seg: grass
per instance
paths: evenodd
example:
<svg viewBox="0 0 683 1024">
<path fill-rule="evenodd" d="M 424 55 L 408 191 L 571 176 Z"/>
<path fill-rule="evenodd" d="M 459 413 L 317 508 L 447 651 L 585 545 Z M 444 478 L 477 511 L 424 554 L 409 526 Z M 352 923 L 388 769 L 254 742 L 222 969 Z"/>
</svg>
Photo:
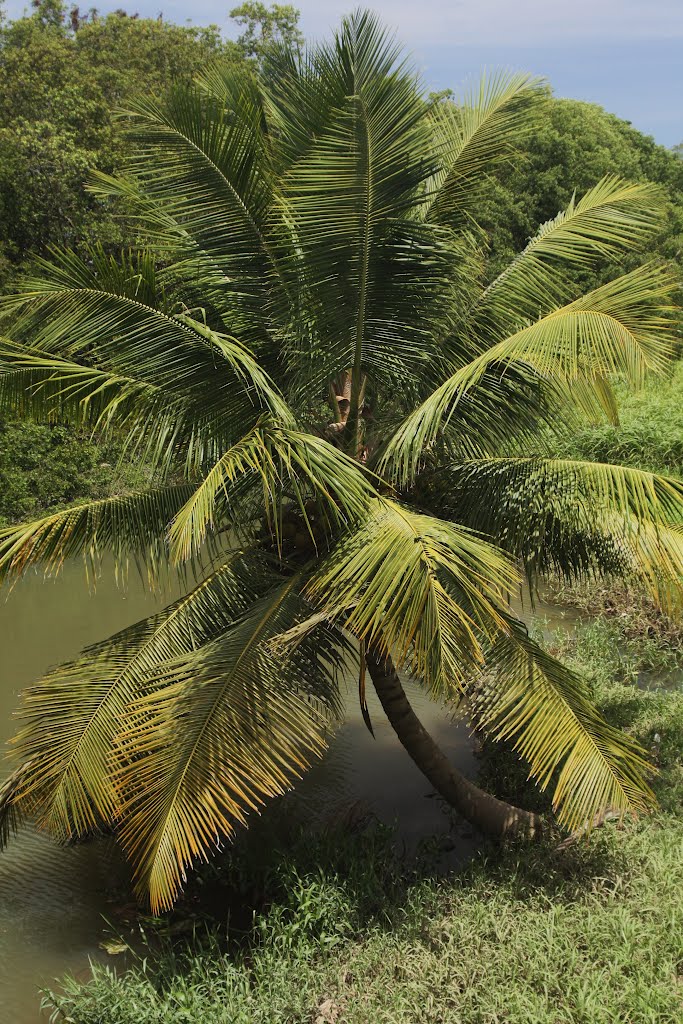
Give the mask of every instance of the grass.
<svg viewBox="0 0 683 1024">
<path fill-rule="evenodd" d="M 658 821 L 625 829 L 605 828 L 589 842 L 561 855 L 548 848 L 514 850 L 476 861 L 465 873 L 444 880 L 403 877 L 390 862 L 389 848 L 370 836 L 355 839 L 353 857 L 363 868 L 362 876 L 307 845 L 319 863 L 306 867 L 291 850 L 278 866 L 282 893 L 267 913 L 257 916 L 248 941 L 242 950 L 227 949 L 218 933 L 191 941 L 179 953 L 167 945 L 118 979 L 107 967 L 95 966 L 89 985 L 67 982 L 65 995 L 50 997 L 60 1020 L 88 1024 L 305 1024 L 366 1024 L 370 1021 L 397 1024 L 617 1024 L 679 1024 L 682 1014 L 683 822 L 664 815 Z"/>
<path fill-rule="evenodd" d="M 642 390 L 633 392 L 617 387 L 621 423 L 617 427 L 609 424 L 585 428 L 557 441 L 556 455 L 561 456 L 630 465 L 675 475 L 683 475 L 683 358 L 675 363 L 670 377 L 666 379 L 652 378 Z"/>
<path fill-rule="evenodd" d="M 651 749 L 661 771 L 656 786 L 662 809 L 649 820 L 599 828 L 588 840 L 557 854 L 552 844 L 486 849 L 462 872 L 439 878 L 427 847 L 421 865 L 410 868 L 395 859 L 389 831 L 378 827 L 363 832 L 333 831 L 316 837 L 286 834 L 278 843 L 252 833 L 226 869 L 206 868 L 175 920 L 154 926 L 136 949 L 130 969 L 119 977 L 105 966 L 94 965 L 91 983 L 66 982 L 63 994 L 47 996 L 57 1021 L 99 1024 L 424 1024 L 679 1024 L 683 1010 L 683 692 L 641 689 L 632 684 L 644 652 L 635 644 L 624 653 L 618 642 L 624 618 L 602 619 L 572 635 L 556 633 L 553 648 L 587 674 L 596 699 L 610 719 L 626 727 Z M 508 750 L 498 747 L 482 755 L 482 774 L 494 778 L 500 794 L 532 803 L 532 790 Z M 163 935 L 180 927 L 195 929 L 179 943 Z M 193 906 L 218 908 L 213 920 L 191 914 Z M 233 899 L 238 910 L 228 921 L 227 904 Z"/>
</svg>

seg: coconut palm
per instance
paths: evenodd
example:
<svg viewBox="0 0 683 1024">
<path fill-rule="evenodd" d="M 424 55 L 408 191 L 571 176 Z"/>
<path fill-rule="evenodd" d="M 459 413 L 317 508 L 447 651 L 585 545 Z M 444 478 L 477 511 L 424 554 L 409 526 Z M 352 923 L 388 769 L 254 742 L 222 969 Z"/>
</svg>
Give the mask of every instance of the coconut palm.
<svg viewBox="0 0 683 1024">
<path fill-rule="evenodd" d="M 655 188 L 607 178 L 542 228 L 502 275 L 487 279 L 485 241 L 475 222 L 483 182 L 539 113 L 540 87 L 524 75 L 492 77 L 459 104 L 429 103 L 411 66 L 373 16 L 360 13 L 346 20 L 333 40 L 301 54 L 274 48 L 258 73 L 216 66 L 160 104 L 143 98 L 122 115 L 134 155 L 125 180 L 98 177 L 92 189 L 134 209 L 152 246 L 142 254 L 55 252 L 51 262 L 38 262 L 21 293 L 5 298 L 0 392 L 2 410 L 114 432 L 151 472 L 148 490 L 85 503 L 0 532 L 0 570 L 8 579 L 35 565 L 51 573 L 76 554 L 95 564 L 106 550 L 120 571 L 132 562 L 157 586 L 182 573 L 186 596 L 53 671 L 24 695 L 15 771 L 0 797 L 5 828 L 26 813 L 63 841 L 112 828 L 134 866 L 138 890 L 157 910 L 171 906 L 193 861 L 206 856 L 268 798 L 283 792 L 323 750 L 330 717 L 340 713 L 339 679 L 356 663 L 363 708 L 367 673 L 402 744 L 439 793 L 475 824 L 493 835 L 539 829 L 538 817 L 489 796 L 456 772 L 422 726 L 408 702 L 399 672 L 416 679 L 435 698 L 463 705 L 477 730 L 512 743 L 542 788 L 551 787 L 556 818 L 571 830 L 606 808 L 636 812 L 652 803 L 645 756 L 628 737 L 601 720 L 582 681 L 538 647 L 509 608 L 509 593 L 551 571 L 569 579 L 612 573 L 641 579 L 661 600 L 675 596 L 683 565 L 683 484 L 633 469 L 549 457 L 551 434 L 586 417 L 617 416 L 610 380 L 620 374 L 635 384 L 668 364 L 670 278 L 651 263 L 577 297 L 574 271 L 609 263 L 645 244 L 659 223 L 662 203 Z"/>
</svg>

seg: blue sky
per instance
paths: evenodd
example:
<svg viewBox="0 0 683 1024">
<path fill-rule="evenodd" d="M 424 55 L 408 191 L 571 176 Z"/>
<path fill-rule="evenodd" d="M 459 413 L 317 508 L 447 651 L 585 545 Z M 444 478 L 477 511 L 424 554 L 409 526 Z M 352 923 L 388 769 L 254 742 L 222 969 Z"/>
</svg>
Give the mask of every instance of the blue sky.
<svg viewBox="0 0 683 1024">
<path fill-rule="evenodd" d="M 430 88 L 456 88 L 485 68 L 501 67 L 527 70 L 547 78 L 558 95 L 596 102 L 629 121 L 667 147 L 683 141 L 683 0 L 462 0 L 378 0 L 370 5 L 391 25 L 412 52 Z M 161 11 L 167 19 L 180 23 L 217 24 L 233 35 L 226 13 L 236 0 L 80 0 L 82 10 L 94 4 L 103 12 L 119 7 L 154 17 Z M 324 35 L 353 4 L 330 0 L 292 0 L 301 11 L 302 28 L 308 37 Z M 23 0 L 6 0 L 5 10 L 12 17 L 29 5 Z"/>
</svg>

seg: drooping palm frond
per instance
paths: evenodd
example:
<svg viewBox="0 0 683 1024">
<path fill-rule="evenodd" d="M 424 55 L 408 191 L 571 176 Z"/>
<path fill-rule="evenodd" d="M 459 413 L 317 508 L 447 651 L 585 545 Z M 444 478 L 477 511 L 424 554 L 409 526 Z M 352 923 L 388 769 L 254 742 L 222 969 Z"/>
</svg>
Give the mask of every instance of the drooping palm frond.
<svg viewBox="0 0 683 1024">
<path fill-rule="evenodd" d="M 168 222 L 175 223 L 224 276 L 224 292 L 237 321 L 229 326 L 251 340 L 268 335 L 267 314 L 269 290 L 282 284 L 277 253 L 271 235 L 273 181 L 264 136 L 263 110 L 258 83 L 249 70 L 221 76 L 222 94 L 215 96 L 206 89 L 175 89 L 162 105 L 149 99 L 132 103 L 124 115 L 125 130 L 131 144 L 129 168 L 143 199 L 142 214 L 159 216 L 157 224 L 162 233 L 162 243 L 167 244 Z"/>
<path fill-rule="evenodd" d="M 150 407 L 157 409 L 162 403 L 164 396 L 162 390 L 146 382 L 30 349 L 6 339 L 0 339 L 0 412 L 45 422 L 69 420 L 97 428 L 106 426 L 114 418 L 120 418 L 124 425 L 132 416 L 137 418 L 141 406 L 146 414 Z M 175 414 L 182 408 L 182 402 L 175 396 Z M 166 403 L 173 408 L 173 398 Z"/>
<path fill-rule="evenodd" d="M 24 819 L 19 797 L 22 790 L 26 769 L 26 765 L 21 765 L 6 777 L 0 788 L 0 850 L 4 849 L 12 836 L 16 834 Z"/>
<path fill-rule="evenodd" d="M 321 513 L 328 533 L 363 517 L 375 492 L 368 476 L 354 460 L 322 438 L 290 429 L 264 417 L 253 430 L 227 451 L 207 474 L 175 518 L 170 531 L 172 558 L 181 562 L 200 550 L 210 529 L 214 529 L 218 520 L 227 521 L 235 531 L 246 525 L 239 509 L 240 485 L 252 480 L 263 489 L 261 506 L 279 544 L 284 500 L 291 502 L 308 524 L 306 502 L 313 499 Z"/>
<path fill-rule="evenodd" d="M 206 324 L 186 311 L 173 313 L 158 286 L 154 264 L 148 255 L 115 261 L 96 249 L 87 261 L 71 252 L 54 253 L 52 263 L 36 262 L 41 275 L 25 280 L 23 292 L 2 299 L 2 309 L 12 324 L 12 339 L 21 343 L 25 335 L 30 333 L 30 349 L 78 361 L 87 356 L 99 367 L 138 379 L 189 400 L 216 414 L 226 406 L 233 418 L 251 416 L 254 407 L 269 410 L 283 418 L 288 414 L 275 386 L 248 349 L 236 339 Z"/>
<path fill-rule="evenodd" d="M 668 524 L 632 521 L 626 524 L 616 516 L 612 526 L 616 537 L 621 540 L 621 547 L 631 576 L 641 581 L 656 603 L 663 609 L 671 614 L 679 615 L 683 606 L 683 525 L 679 516 L 678 522 Z"/>
<path fill-rule="evenodd" d="M 417 470 L 423 450 L 432 443 L 442 428 L 447 425 L 455 407 L 475 390 L 491 367 L 499 366 L 502 374 L 508 366 L 525 365 L 542 378 L 557 382 L 566 401 L 571 401 L 576 387 L 576 402 L 584 409 L 591 391 L 597 402 L 612 407 L 612 400 L 604 379 L 610 374 L 623 374 L 635 385 L 641 384 L 647 371 L 663 371 L 672 354 L 672 341 L 666 336 L 670 325 L 667 300 L 673 288 L 671 274 L 659 267 L 650 265 L 631 272 L 544 316 L 494 344 L 450 377 L 417 409 L 407 417 L 386 446 L 380 464 L 380 471 L 387 473 L 402 484 L 409 482 Z"/>
<path fill-rule="evenodd" d="M 478 693 L 471 701 L 471 708 L 476 725 L 495 739 L 507 741 L 529 764 L 531 774 L 542 790 L 554 784 L 553 807 L 560 824 L 571 830 L 577 829 L 607 810 L 616 810 L 622 813 L 644 811 L 651 808 L 655 801 L 647 780 L 654 772 L 642 749 L 622 731 L 608 725 L 595 709 L 584 682 L 571 671 L 538 647 L 527 635 L 523 626 L 510 620 L 510 632 L 496 640 L 487 655 L 487 674 Z"/>
<path fill-rule="evenodd" d="M 655 185 L 647 183 L 633 184 L 609 174 L 578 200 L 573 199 L 567 208 L 542 226 L 526 247 L 486 289 L 471 313 L 471 330 L 482 338 L 505 329 L 513 329 L 528 319 L 535 319 L 572 297 L 563 270 L 567 266 L 589 267 L 641 248 L 661 223 L 664 196 Z"/>
<path fill-rule="evenodd" d="M 570 577 L 585 577 L 596 572 L 638 575 L 648 583 L 683 580 L 683 567 L 674 532 L 683 522 L 683 483 L 634 468 L 574 460 L 519 457 L 470 460 L 435 471 L 433 478 L 437 500 L 444 514 L 497 539 L 510 553 L 523 559 L 530 577 L 554 571 Z"/>
<path fill-rule="evenodd" d="M 396 501 L 378 500 L 366 521 L 333 549 L 309 581 L 305 592 L 319 611 L 326 610 L 333 621 L 342 621 L 345 629 L 371 647 L 394 658 L 398 666 L 408 669 L 425 683 L 434 694 L 455 697 L 468 671 L 483 659 L 483 642 L 503 626 L 504 595 L 518 582 L 514 566 L 501 551 L 464 527 L 420 514 Z"/>
<path fill-rule="evenodd" d="M 491 76 L 482 76 L 478 86 L 458 102 L 439 105 L 432 114 L 441 167 L 431 183 L 423 216 L 433 222 L 461 229 L 475 223 L 474 209 L 482 184 L 497 164 L 511 158 L 517 149 L 520 139 L 535 124 L 534 101 L 538 99 L 541 82 L 527 74 L 500 72 Z"/>
<path fill-rule="evenodd" d="M 130 705 L 138 697 L 147 677 L 158 671 L 159 665 L 195 650 L 223 631 L 277 579 L 261 558 L 235 553 L 184 597 L 158 613 L 127 628 L 103 642 L 86 648 L 77 660 L 58 667 L 24 692 L 19 716 L 22 725 L 13 742 L 13 758 L 21 763 L 9 801 L 17 811 L 37 817 L 39 824 L 62 840 L 82 837 L 97 829 L 112 827 L 121 812 L 112 778 L 112 755 Z"/>
<path fill-rule="evenodd" d="M 337 711 L 337 690 L 334 678 L 342 636 L 322 627 L 284 658 L 268 649 L 268 640 L 304 612 L 298 576 L 281 583 L 254 605 L 226 632 L 197 651 L 169 663 L 148 679 L 146 691 L 130 710 L 119 749 L 117 783 L 122 802 L 120 838 L 135 867 L 138 890 L 149 898 L 155 912 L 172 906 L 188 868 L 197 858 L 206 858 L 250 813 L 259 809 L 266 798 L 282 794 L 325 748 L 324 731 L 329 714 Z"/>
<path fill-rule="evenodd" d="M 112 552 L 118 570 L 123 572 L 131 559 L 151 581 L 168 565 L 166 534 L 168 527 L 195 489 L 190 482 L 175 485 L 80 503 L 37 520 L 0 529 L 0 581 L 16 577 L 32 566 L 43 567 L 47 575 L 58 572 L 67 559 L 82 555 L 96 568 L 104 551 Z"/>
</svg>

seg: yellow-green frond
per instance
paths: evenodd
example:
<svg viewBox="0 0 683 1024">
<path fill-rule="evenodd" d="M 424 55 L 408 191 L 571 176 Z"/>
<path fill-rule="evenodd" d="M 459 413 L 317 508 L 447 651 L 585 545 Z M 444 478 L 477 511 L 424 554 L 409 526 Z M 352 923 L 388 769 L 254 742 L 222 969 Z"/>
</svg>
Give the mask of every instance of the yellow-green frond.
<svg viewBox="0 0 683 1024">
<path fill-rule="evenodd" d="M 176 561 L 185 560 L 202 546 L 209 530 L 215 528 L 220 514 L 237 529 L 245 524 L 232 514 L 232 506 L 239 505 L 238 485 L 253 481 L 262 488 L 263 504 L 274 535 L 279 539 L 283 504 L 286 497 L 306 517 L 306 500 L 312 498 L 318 503 L 329 526 L 341 526 L 356 521 L 365 514 L 374 492 L 370 478 L 355 461 L 323 439 L 264 419 L 252 431 L 226 452 L 210 471 L 175 518 L 170 533 L 172 555 Z"/>
<path fill-rule="evenodd" d="M 501 612 L 505 594 L 518 581 L 513 565 L 499 549 L 464 528 L 421 514 L 390 500 L 377 500 L 367 520 L 335 547 L 309 582 L 306 593 L 318 610 L 324 609 L 357 638 L 385 653 L 390 653 L 398 665 L 409 669 L 435 693 L 454 695 L 468 670 L 482 659 L 482 643 L 505 624 Z"/>
<path fill-rule="evenodd" d="M 472 312 L 472 328 L 478 333 L 500 329 L 500 325 L 516 326 L 528 318 L 536 318 L 568 298 L 569 287 L 563 275 L 563 266 L 590 266 L 641 248 L 661 223 L 665 198 L 659 187 L 649 183 L 630 183 L 609 174 L 578 200 L 573 199 L 567 208 L 541 227 L 525 248 L 486 289 Z"/>
<path fill-rule="evenodd" d="M 189 866 L 216 848 L 267 799 L 284 793 L 325 748 L 324 732 L 328 714 L 337 707 L 334 674 L 338 638 L 316 632 L 314 642 L 302 642 L 286 657 L 273 655 L 267 641 L 290 625 L 305 611 L 298 590 L 301 582 L 295 577 L 276 587 L 219 637 L 192 654 L 175 660 L 148 678 L 146 691 L 129 710 L 117 755 L 117 786 L 122 803 L 120 838 L 136 869 L 137 890 L 149 900 L 155 912 L 172 906 Z"/>
<path fill-rule="evenodd" d="M 642 750 L 627 734 L 607 724 L 595 708 L 581 679 L 530 641 L 522 624 L 518 624 L 493 645 L 487 659 L 488 674 L 483 688 L 472 704 L 476 724 L 495 739 L 508 741 L 528 763 L 532 776 L 542 790 L 553 786 L 553 807 L 561 824 L 571 831 L 590 824 L 597 815 L 610 809 L 623 813 L 648 811 L 655 803 L 647 780 L 655 773 Z"/>
<path fill-rule="evenodd" d="M 673 288 L 672 276 L 660 267 L 646 266 L 616 279 L 569 304 L 553 311 L 496 343 L 452 375 L 420 406 L 406 418 L 387 445 L 380 463 L 380 469 L 401 483 L 407 483 L 417 470 L 423 450 L 433 442 L 460 402 L 476 399 L 476 388 L 491 368 L 498 366 L 501 374 L 518 364 L 529 368 L 542 380 L 559 382 L 564 400 L 571 401 L 574 382 L 578 384 L 578 403 L 582 409 L 586 406 L 588 390 L 593 390 L 596 402 L 605 400 L 610 411 L 613 403 L 605 387 L 605 377 L 610 374 L 624 374 L 633 384 L 640 385 L 648 371 L 663 371 L 673 352 L 667 301 Z"/>
<path fill-rule="evenodd" d="M 457 103 L 440 105 L 433 113 L 434 129 L 442 169 L 434 178 L 430 202 L 425 213 L 426 220 L 459 227 L 467 226 L 482 181 L 498 163 L 511 157 L 518 141 L 534 124 L 533 101 L 539 94 L 540 80 L 523 73 L 499 73 L 481 77 L 480 83 Z"/>
<path fill-rule="evenodd" d="M 131 703 L 139 696 L 147 678 L 159 670 L 160 665 L 197 649 L 227 628 L 277 578 L 261 560 L 237 552 L 184 597 L 158 613 L 87 649 L 74 661 L 58 667 L 24 692 L 19 713 L 20 729 L 13 741 L 13 759 L 21 764 L 9 802 L 18 810 L 37 817 L 39 824 L 60 840 L 77 838 L 103 827 L 110 828 L 120 815 L 119 801 L 111 778 L 113 749 Z"/>
</svg>

